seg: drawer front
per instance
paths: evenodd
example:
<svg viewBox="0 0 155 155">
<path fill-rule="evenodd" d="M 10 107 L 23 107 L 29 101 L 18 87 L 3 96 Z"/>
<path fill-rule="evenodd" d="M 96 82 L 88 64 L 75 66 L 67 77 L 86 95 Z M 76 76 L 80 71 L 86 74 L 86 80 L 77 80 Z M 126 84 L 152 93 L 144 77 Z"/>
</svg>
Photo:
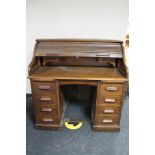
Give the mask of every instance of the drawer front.
<svg viewBox="0 0 155 155">
<path fill-rule="evenodd" d="M 102 105 L 100 105 L 96 107 L 96 115 L 106 115 L 104 114 L 113 115 L 119 115 L 120 113 L 120 107 L 118 106 Z"/>
<path fill-rule="evenodd" d="M 120 119 L 119 121 L 119 116 L 117 115 L 113 116 L 105 115 L 103 116 L 96 116 L 95 123 L 95 124 L 100 125 L 119 125 Z"/>
<path fill-rule="evenodd" d="M 121 96 L 107 95 L 100 94 L 99 100 L 98 104 L 114 105 L 121 105 L 122 103 L 122 97 Z"/>
<path fill-rule="evenodd" d="M 45 114 L 58 115 L 58 109 L 56 105 L 55 104 L 43 103 L 36 103 L 35 106 L 35 110 L 37 114 Z"/>
<path fill-rule="evenodd" d="M 39 104 L 39 103 L 42 104 L 47 104 L 45 103 L 50 104 L 56 104 L 56 95 L 50 94 L 43 94 L 39 95 L 33 95 L 33 102 Z"/>
<path fill-rule="evenodd" d="M 41 124 L 59 124 L 59 121 L 58 116 L 53 116 L 50 114 L 38 114 L 34 117 L 36 117 L 36 123 Z"/>
<path fill-rule="evenodd" d="M 56 94 L 56 86 L 55 82 L 38 82 L 32 81 L 31 84 L 33 94 L 40 94 L 51 93 Z"/>
<path fill-rule="evenodd" d="M 101 83 L 100 86 L 100 92 L 101 94 L 114 95 L 122 95 L 123 93 L 124 88 L 124 84 L 119 84 L 107 83 L 109 84 L 105 83 Z"/>
</svg>

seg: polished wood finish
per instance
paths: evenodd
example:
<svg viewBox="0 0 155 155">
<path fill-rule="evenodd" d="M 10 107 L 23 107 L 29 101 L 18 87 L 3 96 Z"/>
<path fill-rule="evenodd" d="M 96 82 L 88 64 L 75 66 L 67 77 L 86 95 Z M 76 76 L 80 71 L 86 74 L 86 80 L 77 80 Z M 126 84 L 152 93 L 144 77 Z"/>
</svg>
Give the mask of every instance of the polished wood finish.
<svg viewBox="0 0 155 155">
<path fill-rule="evenodd" d="M 83 85 L 96 86 L 97 86 L 97 81 L 89 81 L 81 80 L 83 81 L 75 80 L 62 80 L 58 83 L 61 85 L 72 85 L 76 84 Z"/>
<path fill-rule="evenodd" d="M 126 81 L 126 78 L 119 73 L 118 70 L 112 68 L 94 67 L 81 67 L 57 66 L 49 67 L 50 66 L 46 67 L 42 67 L 35 72 L 35 73 L 28 77 L 31 79 L 37 80 L 38 81 L 42 81 L 46 80 L 47 81 L 51 81 L 57 79 L 62 80 L 66 79 L 66 80 L 70 79 L 71 80 L 111 80 Z"/>
<path fill-rule="evenodd" d="M 105 94 L 109 95 L 111 94 L 114 95 L 121 95 L 123 91 L 124 84 L 122 83 L 123 84 L 117 83 L 104 83 L 102 84 L 101 82 L 100 88 L 100 92 L 103 92 L 101 93 L 107 95 Z"/>
<path fill-rule="evenodd" d="M 50 82 L 52 81 L 48 82 L 43 81 L 45 82 L 43 82 L 33 81 L 31 82 L 32 92 L 34 94 L 42 94 L 47 93 L 45 94 L 50 93 L 55 94 L 56 89 L 56 85 L 55 82 Z"/>
<path fill-rule="evenodd" d="M 120 43 L 116 42 L 108 42 L 108 41 L 100 43 L 101 42 L 87 41 L 74 41 L 66 40 L 52 41 L 48 40 L 40 41 L 38 39 L 38 44 L 36 50 L 35 56 L 52 56 L 71 57 L 103 57 L 118 58 L 122 58 L 121 45 Z"/>
<path fill-rule="evenodd" d="M 98 105 L 96 108 L 96 112 L 98 115 L 102 115 L 107 114 L 111 115 L 116 114 L 114 115 L 119 115 L 121 111 L 120 106 L 111 105 L 107 104 L 109 105 L 105 104 L 103 105 Z"/>
<path fill-rule="evenodd" d="M 91 40 L 65 39 L 38 39 L 35 44 L 33 57 L 28 70 L 29 74 L 29 78 L 31 81 L 32 94 L 35 116 L 35 128 L 40 129 L 57 130 L 62 129 L 64 114 L 66 106 L 65 101 L 67 97 L 71 98 L 82 99 L 81 95 L 77 97 L 77 93 L 70 92 L 65 89 L 62 92 L 61 88 L 70 86 L 70 88 L 74 88 L 74 85 L 84 85 L 94 87 L 97 87 L 96 92 L 93 96 L 93 89 L 88 90 L 89 87 L 86 89 L 79 89 L 81 93 L 88 97 L 88 93 L 90 95 L 93 102 L 91 107 L 92 111 L 91 115 L 92 123 L 92 128 L 96 131 L 120 131 L 120 121 L 122 108 L 123 104 L 125 85 L 128 77 L 126 67 L 124 60 L 124 53 L 123 48 L 122 41 L 112 40 Z"/>
</svg>

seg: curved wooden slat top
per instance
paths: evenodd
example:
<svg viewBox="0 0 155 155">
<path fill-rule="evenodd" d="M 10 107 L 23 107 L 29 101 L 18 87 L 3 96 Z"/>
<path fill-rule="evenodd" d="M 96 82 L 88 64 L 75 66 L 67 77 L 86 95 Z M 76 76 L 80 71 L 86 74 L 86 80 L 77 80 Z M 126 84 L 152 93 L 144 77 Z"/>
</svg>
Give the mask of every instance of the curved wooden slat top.
<svg viewBox="0 0 155 155">
<path fill-rule="evenodd" d="M 35 56 L 53 56 L 76 57 L 74 56 L 81 57 L 107 57 L 118 58 L 122 58 L 122 41 L 114 40 L 105 40 L 83 39 L 37 39 L 37 44 L 35 54 Z"/>
</svg>

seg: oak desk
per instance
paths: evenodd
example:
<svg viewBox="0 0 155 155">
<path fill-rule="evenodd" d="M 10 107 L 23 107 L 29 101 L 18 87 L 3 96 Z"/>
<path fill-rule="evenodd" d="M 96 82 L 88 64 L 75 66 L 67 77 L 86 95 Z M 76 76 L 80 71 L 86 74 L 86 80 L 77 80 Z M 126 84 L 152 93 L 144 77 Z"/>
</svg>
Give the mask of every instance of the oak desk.
<svg viewBox="0 0 155 155">
<path fill-rule="evenodd" d="M 39 40 L 36 40 L 36 44 L 34 50 L 34 54 L 31 62 L 29 66 L 29 78 L 31 81 L 32 94 L 35 116 L 35 124 L 36 128 L 45 129 L 56 130 L 62 128 L 65 109 L 64 95 L 61 90 L 61 86 L 78 85 L 87 85 L 96 87 L 96 94 L 93 95 L 91 110 L 92 112 L 91 116 L 92 128 L 97 131 L 119 131 L 120 127 L 120 121 L 122 108 L 123 104 L 125 87 L 125 83 L 127 80 L 127 73 L 126 68 L 123 57 L 123 46 L 121 41 L 103 40 L 63 40 L 59 39 L 55 40 L 49 39 L 43 39 Z"/>
</svg>

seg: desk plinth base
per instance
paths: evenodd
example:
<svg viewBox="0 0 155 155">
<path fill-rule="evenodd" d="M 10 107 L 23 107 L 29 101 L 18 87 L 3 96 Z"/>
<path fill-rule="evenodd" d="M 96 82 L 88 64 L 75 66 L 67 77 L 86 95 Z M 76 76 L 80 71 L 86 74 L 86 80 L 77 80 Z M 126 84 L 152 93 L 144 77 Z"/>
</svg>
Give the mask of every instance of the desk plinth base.
<svg viewBox="0 0 155 155">
<path fill-rule="evenodd" d="M 39 124 L 35 124 L 35 129 L 39 129 L 50 130 L 59 131 L 57 130 L 62 130 L 62 125 L 51 125 Z"/>
<path fill-rule="evenodd" d="M 102 126 L 98 125 L 94 125 L 92 126 L 93 130 L 94 131 L 101 132 L 105 132 L 103 131 L 107 132 L 120 131 L 120 126 L 115 125 L 111 126 Z"/>
</svg>

